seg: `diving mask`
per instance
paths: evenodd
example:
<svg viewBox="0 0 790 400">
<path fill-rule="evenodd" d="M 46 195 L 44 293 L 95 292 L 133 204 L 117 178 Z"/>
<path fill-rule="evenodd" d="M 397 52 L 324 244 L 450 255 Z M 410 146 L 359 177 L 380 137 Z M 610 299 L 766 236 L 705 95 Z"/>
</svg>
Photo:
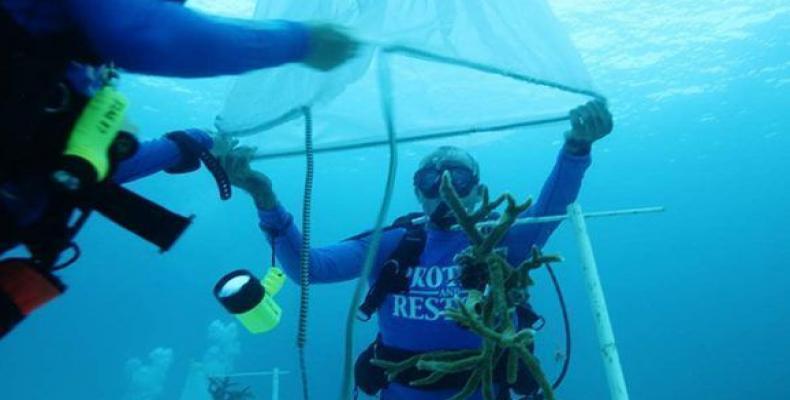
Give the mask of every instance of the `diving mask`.
<svg viewBox="0 0 790 400">
<path fill-rule="evenodd" d="M 479 183 L 479 175 L 465 164 L 451 162 L 435 165 L 429 165 L 416 171 L 413 178 L 413 184 L 425 198 L 432 199 L 438 198 L 442 177 L 445 171 L 449 172 L 453 186 L 459 196 L 464 197 L 468 196 Z"/>
</svg>

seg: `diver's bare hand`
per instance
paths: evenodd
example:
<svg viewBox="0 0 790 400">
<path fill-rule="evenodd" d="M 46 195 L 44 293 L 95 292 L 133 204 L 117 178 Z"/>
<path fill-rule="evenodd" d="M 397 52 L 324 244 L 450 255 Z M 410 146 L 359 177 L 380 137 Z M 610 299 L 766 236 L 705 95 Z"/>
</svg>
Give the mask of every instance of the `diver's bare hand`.
<svg viewBox="0 0 790 400">
<path fill-rule="evenodd" d="M 222 134 L 212 133 L 213 145 L 211 149 L 211 152 L 214 157 L 221 159 L 228 155 L 230 153 L 237 147 L 239 143 L 238 139 L 232 136 L 226 134 Z"/>
<path fill-rule="evenodd" d="M 352 36 L 345 32 L 342 28 L 335 25 L 322 23 L 308 25 L 310 37 L 310 50 L 308 55 L 302 62 L 309 67 L 321 71 L 329 71 L 341 65 L 350 59 L 356 56 L 357 49 L 360 44 Z"/>
<path fill-rule="evenodd" d="M 242 146 L 232 150 L 220 159 L 223 166 L 229 177 L 231 184 L 249 193 L 253 198 L 257 207 L 262 210 L 270 210 L 277 206 L 277 200 L 276 195 L 273 190 L 271 180 L 264 174 L 251 168 L 250 163 L 257 150 L 256 148 L 247 146 Z"/>
<path fill-rule="evenodd" d="M 592 143 L 606 136 L 612 132 L 613 126 L 613 121 L 612 116 L 604 102 L 595 100 L 588 103 L 575 109 L 570 112 L 570 117 L 572 129 L 564 133 L 566 141 L 565 148 L 573 154 L 586 154 L 589 150 Z"/>
</svg>

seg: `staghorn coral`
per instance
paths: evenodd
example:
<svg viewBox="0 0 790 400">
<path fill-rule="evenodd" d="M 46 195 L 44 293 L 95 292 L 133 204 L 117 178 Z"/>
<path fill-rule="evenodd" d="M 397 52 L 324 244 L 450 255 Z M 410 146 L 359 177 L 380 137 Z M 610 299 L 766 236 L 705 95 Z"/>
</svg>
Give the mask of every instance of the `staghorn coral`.
<svg viewBox="0 0 790 400">
<path fill-rule="evenodd" d="M 492 202 L 485 190 L 482 207 L 471 213 L 466 210 L 452 186 L 449 174 L 445 173 L 442 179 L 440 191 L 443 199 L 454 213 L 459 224 L 469 238 L 472 247 L 455 257 L 461 269 L 461 279 L 470 287 L 468 299 L 445 311 L 445 315 L 483 338 L 481 348 L 455 351 L 439 351 L 421 354 L 400 362 L 394 362 L 378 359 L 371 360 L 375 365 L 384 368 L 390 381 L 396 379 L 399 374 L 411 368 L 429 372 L 426 377 L 410 382 L 414 386 L 427 385 L 438 381 L 449 374 L 464 373 L 470 374 L 467 383 L 451 400 L 461 400 L 472 396 L 479 388 L 485 400 L 494 400 L 494 370 L 502 358 L 506 356 L 506 375 L 509 385 L 516 382 L 520 360 L 538 383 L 546 400 L 555 400 L 552 388 L 535 357 L 528 349 L 534 339 L 534 331 L 530 329 L 517 330 L 514 323 L 516 306 L 528 300 L 528 289 L 533 283 L 529 272 L 547 263 L 561 260 L 559 256 L 545 256 L 536 248 L 532 248 L 532 257 L 514 268 L 494 248 L 502 240 L 519 215 L 531 207 L 531 199 L 520 205 L 510 194 L 502 195 Z M 493 228 L 485 231 L 478 228 L 477 224 L 485 219 L 503 203 L 507 203 L 505 211 Z"/>
</svg>

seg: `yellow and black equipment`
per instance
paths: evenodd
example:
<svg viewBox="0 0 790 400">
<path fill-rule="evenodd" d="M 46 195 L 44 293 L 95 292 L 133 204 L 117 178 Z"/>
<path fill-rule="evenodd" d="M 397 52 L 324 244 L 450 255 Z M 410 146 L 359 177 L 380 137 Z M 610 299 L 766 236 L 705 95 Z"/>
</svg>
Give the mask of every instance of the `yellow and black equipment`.
<svg viewBox="0 0 790 400">
<path fill-rule="evenodd" d="M 19 25 L 7 11 L 0 7 L 0 154 L 0 256 L 16 246 L 25 245 L 31 258 L 0 258 L 0 338 L 9 331 L 29 313 L 61 293 L 66 287 L 51 273 L 74 262 L 79 255 L 79 249 L 73 239 L 92 212 L 96 211 L 132 233 L 157 246 L 162 251 L 168 250 L 190 224 L 191 218 L 174 213 L 118 185 L 110 179 L 116 166 L 136 152 L 137 142 L 133 135 L 121 131 L 129 101 L 112 84 L 117 76 L 112 68 L 101 67 L 103 61 L 90 51 L 78 30 L 33 35 Z M 205 162 L 218 181 L 222 199 L 230 197 L 230 187 L 226 176 L 215 159 L 185 134 L 177 132 L 168 136 L 182 149 L 182 159 L 191 160 L 193 166 Z M 69 72 L 86 70 L 104 71 L 101 87 L 90 95 L 72 85 Z M 73 249 L 73 258 L 61 263 L 61 253 Z M 19 210 L 35 209 L 33 216 L 20 214 Z"/>
<path fill-rule="evenodd" d="M 67 190 L 78 190 L 102 181 L 109 176 L 111 165 L 111 148 L 118 137 L 125 120 L 128 103 L 127 98 L 108 82 L 92 97 L 76 122 L 67 141 L 60 169 L 54 172 L 53 177 L 57 183 L 62 184 Z"/>
<path fill-rule="evenodd" d="M 214 287 L 214 295 L 227 311 L 234 315 L 249 332 L 256 334 L 268 332 L 276 327 L 281 319 L 282 311 L 279 305 L 275 302 L 274 297 L 283 287 L 286 277 L 282 269 L 272 266 L 262 280 L 258 280 L 249 270 L 236 270 L 224 276 Z"/>
</svg>

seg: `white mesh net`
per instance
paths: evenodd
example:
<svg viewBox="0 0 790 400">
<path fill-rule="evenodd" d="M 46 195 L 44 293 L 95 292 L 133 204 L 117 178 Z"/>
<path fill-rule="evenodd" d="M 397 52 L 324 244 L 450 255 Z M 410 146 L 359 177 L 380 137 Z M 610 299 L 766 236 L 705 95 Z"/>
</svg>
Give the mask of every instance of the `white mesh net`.
<svg viewBox="0 0 790 400">
<path fill-rule="evenodd" d="M 386 132 L 382 117 L 382 106 L 392 106 L 398 138 L 421 138 L 431 135 L 509 125 L 520 126 L 565 116 L 569 110 L 596 95 L 579 56 L 544 0 L 504 0 L 490 1 L 468 0 L 305 0 L 297 2 L 260 1 L 256 10 L 255 18 L 332 22 L 349 27 L 356 36 L 373 41 L 376 45 L 365 46 L 359 58 L 329 73 L 317 73 L 298 64 L 251 73 L 237 80 L 217 121 L 218 130 L 240 136 L 256 135 L 251 139 L 262 149 L 263 157 L 298 151 L 304 139 L 299 108 L 310 105 L 314 116 L 316 149 L 320 150 L 346 144 L 385 142 Z M 391 85 L 388 101 L 382 102 L 379 91 L 379 65 L 386 57 Z"/>
</svg>

